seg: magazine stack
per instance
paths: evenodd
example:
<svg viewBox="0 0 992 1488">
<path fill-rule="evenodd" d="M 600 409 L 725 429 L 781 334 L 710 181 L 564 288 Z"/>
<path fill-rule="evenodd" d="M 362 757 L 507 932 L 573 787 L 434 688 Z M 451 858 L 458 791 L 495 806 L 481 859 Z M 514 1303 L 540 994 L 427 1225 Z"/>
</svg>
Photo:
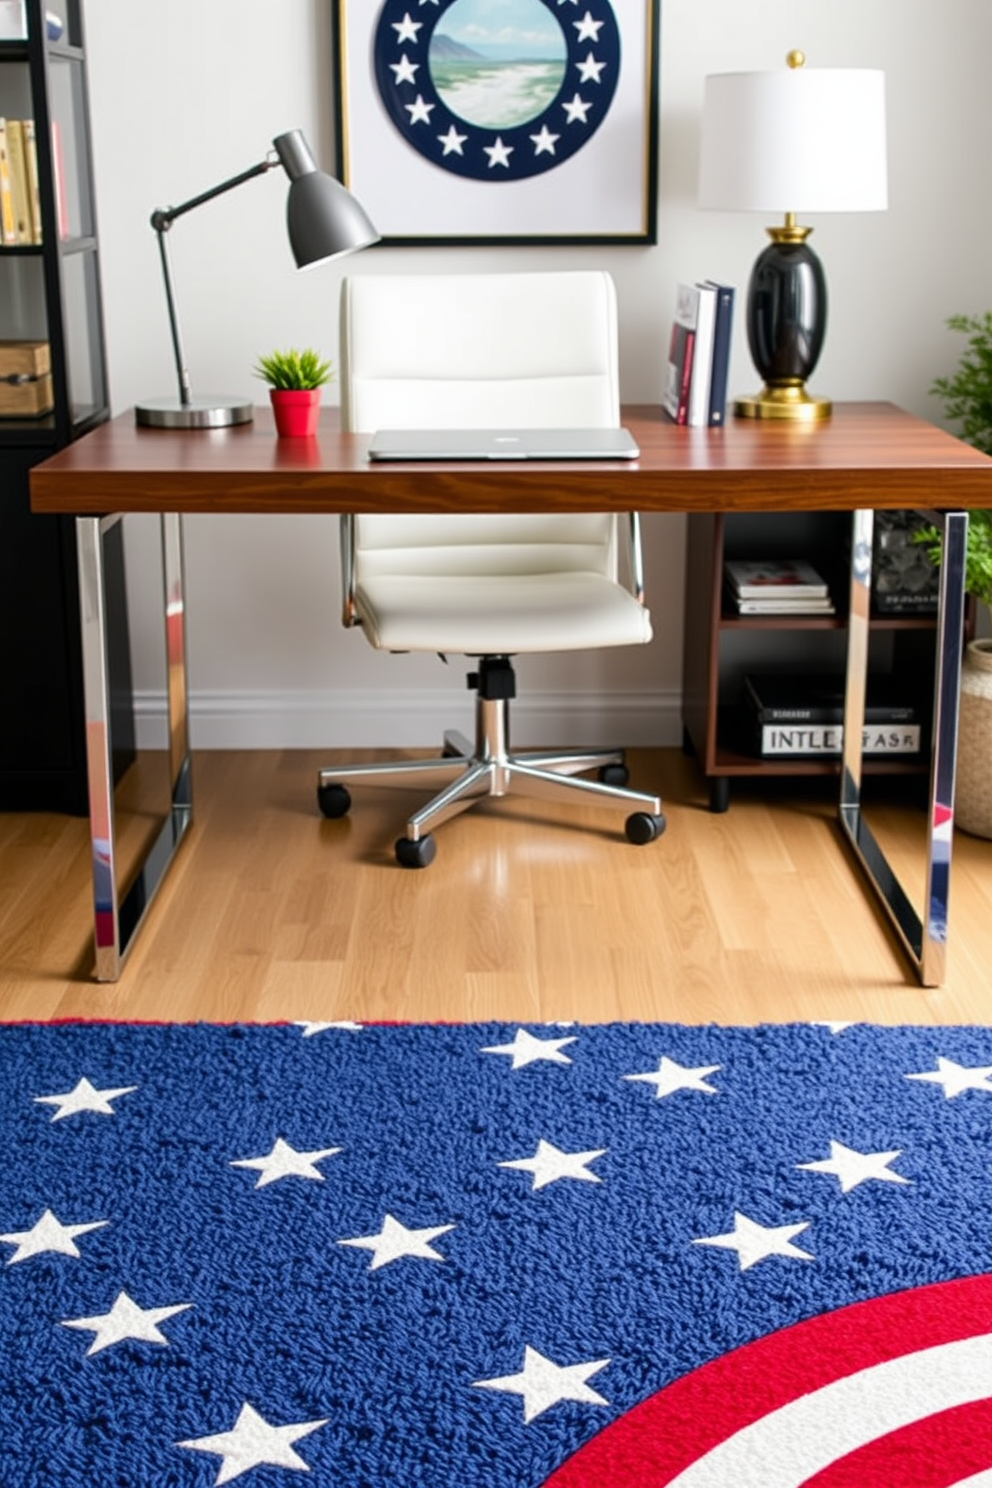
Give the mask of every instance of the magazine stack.
<svg viewBox="0 0 992 1488">
<path fill-rule="evenodd" d="M 730 559 L 724 565 L 726 595 L 731 611 L 743 615 L 833 615 L 835 610 L 826 581 L 808 561 L 799 559 L 771 560 Z"/>
<path fill-rule="evenodd" d="M 763 758 L 837 757 L 843 749 L 844 676 L 830 674 L 822 675 L 751 674 L 744 677 L 743 698 L 747 735 L 754 752 Z M 888 678 L 869 678 L 864 720 L 863 750 L 866 755 L 919 756 L 922 742 L 922 712 L 917 702 L 894 690 Z"/>
</svg>

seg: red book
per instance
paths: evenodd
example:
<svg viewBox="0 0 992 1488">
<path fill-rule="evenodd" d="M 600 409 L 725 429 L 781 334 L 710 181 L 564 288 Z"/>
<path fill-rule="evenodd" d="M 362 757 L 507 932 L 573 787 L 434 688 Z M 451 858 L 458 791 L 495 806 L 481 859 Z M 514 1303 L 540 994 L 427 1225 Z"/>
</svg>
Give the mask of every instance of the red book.
<svg viewBox="0 0 992 1488">
<path fill-rule="evenodd" d="M 677 424 L 685 425 L 687 421 L 695 339 L 695 332 L 677 320 L 673 324 L 670 342 L 666 384 L 663 400 L 663 406 Z"/>
</svg>

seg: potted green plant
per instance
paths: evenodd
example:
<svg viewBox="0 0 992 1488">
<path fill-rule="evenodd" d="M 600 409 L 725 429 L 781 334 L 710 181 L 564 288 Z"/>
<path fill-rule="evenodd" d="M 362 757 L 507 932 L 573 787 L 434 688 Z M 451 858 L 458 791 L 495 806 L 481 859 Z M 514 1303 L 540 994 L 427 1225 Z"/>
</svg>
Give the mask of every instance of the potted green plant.
<svg viewBox="0 0 992 1488">
<path fill-rule="evenodd" d="M 311 348 L 274 351 L 259 358 L 254 373 L 269 385 L 271 402 L 278 435 L 285 437 L 314 436 L 317 431 L 321 389 L 333 376 L 331 362 L 323 359 Z"/>
<path fill-rule="evenodd" d="M 955 816 L 956 824 L 973 834 L 992 838 L 992 639 L 974 639 L 967 646 L 962 673 L 960 701 Z M 929 391 L 942 400 L 946 417 L 958 425 L 962 439 L 992 457 L 992 310 L 980 316 L 956 315 L 947 319 L 948 328 L 968 338 L 953 375 L 936 377 Z M 965 584 L 967 592 L 992 611 L 992 511 L 977 510 L 969 512 Z M 919 535 L 934 562 L 940 562 L 941 550 L 940 533 L 930 527 Z"/>
</svg>

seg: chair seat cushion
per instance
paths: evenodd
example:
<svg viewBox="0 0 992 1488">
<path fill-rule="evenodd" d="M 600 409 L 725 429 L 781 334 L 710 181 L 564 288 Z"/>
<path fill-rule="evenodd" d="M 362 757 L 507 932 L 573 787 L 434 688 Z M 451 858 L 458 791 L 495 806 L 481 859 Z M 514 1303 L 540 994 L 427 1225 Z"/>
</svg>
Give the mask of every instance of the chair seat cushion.
<svg viewBox="0 0 992 1488">
<path fill-rule="evenodd" d="M 582 650 L 643 643 L 652 639 L 649 613 L 631 594 L 609 578 L 596 573 L 572 572 L 487 576 L 390 575 L 362 580 L 356 594 L 356 609 L 369 642 L 379 650 L 420 651 L 476 655 Z"/>
</svg>

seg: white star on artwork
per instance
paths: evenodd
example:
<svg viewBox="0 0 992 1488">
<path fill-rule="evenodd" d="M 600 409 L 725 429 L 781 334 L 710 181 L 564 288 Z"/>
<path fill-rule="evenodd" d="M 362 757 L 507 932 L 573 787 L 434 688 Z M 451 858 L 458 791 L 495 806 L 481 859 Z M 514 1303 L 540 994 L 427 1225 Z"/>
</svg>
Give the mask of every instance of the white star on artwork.
<svg viewBox="0 0 992 1488">
<path fill-rule="evenodd" d="M 309 1466 L 294 1449 L 293 1444 L 328 1423 L 329 1418 L 282 1426 L 270 1425 L 249 1403 L 244 1403 L 233 1428 L 228 1432 L 177 1442 L 177 1447 L 219 1455 L 223 1460 L 214 1484 L 220 1486 L 257 1466 L 268 1465 L 309 1472 Z"/>
<path fill-rule="evenodd" d="M 945 1099 L 952 1099 L 966 1090 L 992 1091 L 992 1086 L 988 1082 L 992 1074 L 992 1066 L 967 1067 L 942 1057 L 937 1058 L 937 1071 L 909 1074 L 904 1078 L 943 1085 Z"/>
<path fill-rule="evenodd" d="M 403 105 L 410 116 L 410 125 L 420 122 L 429 123 L 431 113 L 436 105 L 432 103 L 427 103 L 418 92 L 415 103 Z"/>
<path fill-rule="evenodd" d="M 419 1258 L 443 1262 L 446 1258 L 432 1247 L 431 1242 L 441 1235 L 455 1228 L 454 1224 L 416 1229 L 406 1227 L 387 1212 L 384 1218 L 382 1228 L 378 1234 L 355 1238 L 338 1240 L 338 1244 L 369 1249 L 374 1253 L 369 1269 L 373 1270 L 404 1257 Z"/>
<path fill-rule="evenodd" d="M 10 1265 L 40 1254 L 52 1252 L 78 1258 L 80 1253 L 74 1242 L 76 1237 L 107 1225 L 109 1221 L 102 1221 L 72 1225 L 63 1225 L 50 1210 L 46 1210 L 31 1229 L 23 1232 L 12 1232 L 0 1235 L 0 1241 L 15 1245 L 16 1249 L 6 1262 Z"/>
<path fill-rule="evenodd" d="M 397 31 L 397 44 L 409 43 L 417 44 L 417 34 L 424 24 L 415 22 L 407 12 L 400 23 L 392 23 L 392 28 Z"/>
<path fill-rule="evenodd" d="M 588 1404 L 607 1405 L 608 1401 L 586 1383 L 589 1378 L 611 1362 L 607 1359 L 562 1366 L 548 1359 L 526 1344 L 522 1370 L 517 1374 L 472 1382 L 475 1387 L 520 1394 L 524 1402 L 524 1423 L 528 1424 L 543 1412 L 564 1399 Z"/>
<path fill-rule="evenodd" d="M 110 1103 L 115 1099 L 137 1090 L 137 1086 L 98 1090 L 85 1078 L 81 1078 L 73 1090 L 63 1094 L 34 1097 L 35 1102 L 53 1105 L 60 1107 L 51 1118 L 53 1122 L 81 1112 L 91 1112 L 112 1116 L 117 1114 Z"/>
<path fill-rule="evenodd" d="M 598 43 L 600 29 L 605 24 L 602 20 L 596 21 L 588 10 L 580 21 L 572 23 L 577 31 L 577 41 L 590 40 L 594 43 Z"/>
<path fill-rule="evenodd" d="M 769 1256 L 780 1256 L 791 1259 L 814 1260 L 813 1256 L 791 1243 L 793 1238 L 808 1228 L 809 1222 L 773 1227 L 764 1226 L 735 1211 L 733 1231 L 720 1235 L 694 1239 L 692 1243 L 736 1250 L 738 1254 L 740 1270 L 744 1271 Z"/>
<path fill-rule="evenodd" d="M 578 4 L 578 0 L 557 0 L 558 5 L 560 6 L 565 3 Z"/>
<path fill-rule="evenodd" d="M 297 1021 L 295 1025 L 303 1029 L 303 1037 L 308 1038 L 330 1029 L 338 1029 L 358 1032 L 363 1028 L 363 1024 L 347 1020 L 337 1021 Z"/>
<path fill-rule="evenodd" d="M 846 1193 L 865 1181 L 874 1180 L 905 1184 L 911 1182 L 901 1175 L 889 1170 L 889 1164 L 901 1155 L 901 1149 L 875 1153 L 861 1153 L 833 1140 L 830 1144 L 830 1159 L 797 1164 L 797 1168 L 814 1172 L 820 1172 L 837 1177 L 842 1193 Z"/>
<path fill-rule="evenodd" d="M 496 164 L 509 168 L 509 157 L 515 147 L 505 145 L 498 135 L 493 145 L 482 147 L 489 158 L 489 168 L 492 169 Z"/>
<path fill-rule="evenodd" d="M 443 148 L 443 153 L 447 155 L 453 152 L 462 155 L 463 153 L 462 146 L 467 139 L 467 135 L 459 133 L 453 123 L 446 134 L 437 137 Z"/>
<path fill-rule="evenodd" d="M 414 83 L 419 64 L 412 62 L 404 52 L 401 56 L 400 62 L 396 64 L 388 64 L 395 75 L 395 82 L 397 86 L 403 83 Z"/>
<path fill-rule="evenodd" d="M 503 1054 L 511 1056 L 511 1068 L 515 1070 L 541 1060 L 545 1060 L 563 1064 L 571 1064 L 571 1058 L 560 1052 L 564 1046 L 576 1041 L 577 1036 L 568 1036 L 556 1039 L 540 1040 L 523 1028 L 519 1028 L 512 1043 L 496 1046 L 485 1047 L 480 1052 L 495 1054 Z"/>
<path fill-rule="evenodd" d="M 688 1090 L 711 1094 L 719 1094 L 717 1090 L 706 1082 L 706 1077 L 718 1071 L 722 1067 L 718 1065 L 691 1068 L 683 1066 L 663 1055 L 657 1071 L 624 1075 L 623 1080 L 655 1084 L 657 1098 L 661 1099 L 679 1090 Z"/>
<path fill-rule="evenodd" d="M 584 124 L 588 122 L 587 115 L 593 104 L 583 101 L 576 92 L 571 101 L 563 102 L 563 107 L 566 113 L 568 123 L 579 121 Z"/>
<path fill-rule="evenodd" d="M 535 156 L 544 153 L 555 154 L 554 146 L 560 137 L 558 134 L 553 134 L 548 130 L 547 125 L 543 125 L 539 134 L 529 136 L 535 147 Z"/>
<path fill-rule="evenodd" d="M 256 1158 L 231 1161 L 229 1165 L 259 1170 L 260 1176 L 255 1185 L 257 1189 L 283 1178 L 293 1176 L 311 1180 L 324 1181 L 324 1175 L 317 1170 L 316 1164 L 324 1159 L 341 1151 L 339 1147 L 302 1152 L 296 1150 L 281 1137 L 276 1139 L 269 1154 Z"/>
<path fill-rule="evenodd" d="M 189 1303 L 155 1308 L 142 1309 L 122 1290 L 118 1295 L 108 1313 L 62 1321 L 62 1327 L 91 1331 L 96 1335 L 86 1352 L 88 1356 L 128 1339 L 168 1346 L 169 1340 L 162 1334 L 158 1325 L 167 1319 L 193 1306 Z"/>
<path fill-rule="evenodd" d="M 539 1139 L 534 1157 L 498 1162 L 497 1166 L 533 1173 L 533 1192 L 558 1180 L 568 1178 L 596 1183 L 603 1182 L 599 1176 L 587 1170 L 587 1165 L 607 1152 L 607 1148 L 574 1153 L 564 1152 L 543 1139 Z"/>
<path fill-rule="evenodd" d="M 598 84 L 601 80 L 600 76 L 607 63 L 596 61 L 591 52 L 584 61 L 576 64 L 582 82 L 594 82 Z"/>
</svg>

